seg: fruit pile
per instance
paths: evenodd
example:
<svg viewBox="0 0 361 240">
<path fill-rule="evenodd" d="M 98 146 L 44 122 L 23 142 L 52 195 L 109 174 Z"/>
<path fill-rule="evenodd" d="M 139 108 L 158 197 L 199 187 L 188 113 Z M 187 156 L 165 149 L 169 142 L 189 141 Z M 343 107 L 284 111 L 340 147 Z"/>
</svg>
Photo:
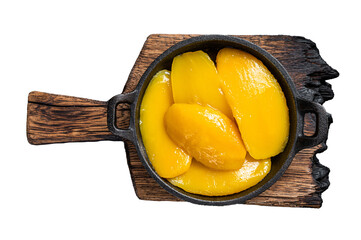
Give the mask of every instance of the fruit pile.
<svg viewBox="0 0 361 240">
<path fill-rule="evenodd" d="M 188 52 L 177 56 L 173 59 L 171 71 L 163 70 L 157 73 L 148 85 L 141 104 L 140 117 L 140 128 L 144 145 L 149 159 L 158 175 L 169 180 L 172 184 L 181 188 L 188 192 L 211 196 L 218 196 L 227 195 L 242 191 L 255 185 L 267 175 L 271 167 L 271 158 L 283 151 L 288 140 L 289 128 L 289 119 L 287 103 L 279 83 L 263 63 L 252 55 L 240 50 L 229 48 L 224 48 L 218 52 L 216 59 L 216 65 L 204 51 Z"/>
</svg>

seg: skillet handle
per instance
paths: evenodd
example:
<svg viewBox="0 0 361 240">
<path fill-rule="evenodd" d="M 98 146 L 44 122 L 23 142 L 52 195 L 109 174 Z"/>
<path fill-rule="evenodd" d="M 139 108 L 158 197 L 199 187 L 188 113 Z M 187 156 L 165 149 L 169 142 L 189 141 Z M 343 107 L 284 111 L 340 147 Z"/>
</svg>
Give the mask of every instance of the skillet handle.
<svg viewBox="0 0 361 240">
<path fill-rule="evenodd" d="M 297 102 L 299 113 L 301 114 L 302 128 L 304 127 L 304 117 L 306 113 L 311 113 L 315 114 L 316 118 L 316 126 L 315 133 L 311 136 L 306 136 L 302 130 L 300 135 L 298 136 L 296 144 L 296 152 L 297 152 L 303 149 L 312 147 L 317 145 L 325 141 L 326 141 L 328 134 L 329 126 L 332 122 L 332 118 L 330 114 L 326 112 L 325 108 L 321 104 L 313 102 L 301 98 L 297 98 Z"/>
<path fill-rule="evenodd" d="M 114 135 L 119 137 L 123 140 L 129 140 L 133 142 L 135 141 L 134 129 L 131 125 L 126 129 L 121 129 L 117 127 L 117 122 L 116 124 L 117 116 L 116 118 L 117 105 L 121 103 L 128 103 L 130 104 L 134 102 L 136 95 L 136 91 L 130 92 L 132 93 L 119 94 L 111 98 L 107 103 L 107 124 L 109 129 Z"/>
</svg>

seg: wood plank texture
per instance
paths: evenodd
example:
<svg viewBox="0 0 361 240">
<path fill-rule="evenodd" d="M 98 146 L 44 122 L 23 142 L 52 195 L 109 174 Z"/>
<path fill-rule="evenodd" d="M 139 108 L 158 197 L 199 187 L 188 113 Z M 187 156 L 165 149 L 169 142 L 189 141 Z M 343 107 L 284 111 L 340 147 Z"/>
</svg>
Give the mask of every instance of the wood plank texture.
<svg viewBox="0 0 361 240">
<path fill-rule="evenodd" d="M 88 99 L 38 92 L 31 92 L 28 97 L 27 120 L 27 134 L 28 142 L 35 145 L 56 143 L 73 142 L 82 142 L 106 140 L 118 141 L 122 140 L 110 132 L 107 126 L 107 102 L 92 100 Z M 128 104 L 119 104 L 117 107 L 117 128 L 127 128 L 129 125 L 130 108 Z"/>
<path fill-rule="evenodd" d="M 237 36 L 260 46 L 269 52 L 281 62 L 288 72 L 295 83 L 298 91 L 305 98 L 322 104 L 324 102 L 333 98 L 333 92 L 330 84 L 326 80 L 338 77 L 338 72 L 329 66 L 321 57 L 315 43 L 302 37 L 285 36 L 281 35 L 273 36 L 268 36 L 260 35 L 258 36 Z M 319 208 L 322 204 L 321 193 L 327 189 L 329 185 L 328 176 L 329 172 L 328 168 L 319 163 L 316 154 L 326 150 L 326 141 L 318 146 L 300 151 L 295 157 L 292 163 L 280 180 L 275 183 L 272 187 L 256 197 L 247 201 L 246 204 L 252 204 L 273 206 L 306 207 Z M 152 61 L 168 48 L 178 42 L 199 35 L 169 35 L 159 34 L 157 35 L 150 35 L 147 39 L 131 72 L 123 91 L 124 93 L 133 91 L 144 72 Z M 125 145 L 129 167 L 135 191 L 138 198 L 145 200 L 166 201 L 181 201 L 160 187 L 148 174 L 137 156 L 134 145 L 130 142 L 126 140 Z M 305 119 L 304 131 L 306 135 L 312 135 L 315 128 L 315 120 L 310 116 Z M 329 116 L 329 124 L 333 121 Z"/>
<path fill-rule="evenodd" d="M 38 92 L 30 92 L 28 100 L 28 108 L 27 131 L 28 141 L 32 144 L 43 144 L 67 142 L 97 141 L 104 140 L 121 141 L 118 137 L 111 134 L 107 127 L 107 102 Z M 329 66 L 321 57 L 315 43 L 302 37 L 277 35 L 277 36 L 255 35 L 251 36 L 237 36 L 256 44 L 268 51 L 281 62 L 292 78 L 300 95 L 309 100 L 323 104 L 324 102 L 333 98 L 333 92 L 330 84 L 325 81 L 338 76 L 338 72 Z M 327 189 L 329 185 L 328 177 L 329 169 L 321 164 L 315 155 L 327 149 L 326 141 L 317 146 L 300 151 L 294 158 L 292 163 L 283 176 L 270 188 L 258 196 L 247 201 L 246 204 L 252 204 L 272 206 L 305 207 L 319 208 L 322 204 L 321 193 Z M 160 187 L 156 182 L 147 172 L 137 155 L 135 147 L 130 141 L 125 141 L 125 146 L 129 168 L 135 192 L 139 199 L 161 201 L 181 201 Z M 174 35 L 156 34 L 148 37 L 137 59 L 122 93 L 128 93 L 135 89 L 141 77 L 152 61 L 168 48 L 178 42 L 198 35 Z M 119 128 L 127 128 L 129 124 L 130 109 L 128 104 L 119 104 L 117 108 L 117 124 Z M 315 132 L 315 118 L 310 114 L 305 119 L 304 133 L 309 136 Z M 333 122 L 330 114 L 329 115 L 329 125 Z"/>
</svg>

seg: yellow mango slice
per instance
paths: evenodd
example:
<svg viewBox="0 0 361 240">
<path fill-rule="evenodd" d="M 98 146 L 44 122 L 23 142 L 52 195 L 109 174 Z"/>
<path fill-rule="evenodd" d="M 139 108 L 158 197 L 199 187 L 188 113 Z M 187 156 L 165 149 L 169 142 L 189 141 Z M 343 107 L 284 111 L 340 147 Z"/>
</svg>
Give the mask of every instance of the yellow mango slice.
<svg viewBox="0 0 361 240">
<path fill-rule="evenodd" d="M 221 89 L 221 83 L 214 63 L 206 53 L 202 51 L 197 51 L 195 52 L 188 52 L 177 56 L 173 59 L 171 72 L 172 72 L 171 76 L 173 95 L 175 103 L 180 103 L 199 104 L 203 106 L 207 106 L 212 107 L 220 111 L 232 119 L 233 118 L 231 110 Z"/>
<path fill-rule="evenodd" d="M 231 107 L 234 116 L 237 122 L 241 135 L 247 150 L 254 159 L 265 159 L 276 155 L 282 152 L 288 140 L 289 130 L 289 116 L 288 109 L 285 97 L 279 84 L 273 75 L 261 61 L 250 54 L 236 49 L 226 48 L 219 51 L 217 58 L 217 68 L 222 81 L 222 88 Z"/>
<path fill-rule="evenodd" d="M 170 183 L 190 193 L 212 196 L 218 196 L 227 195 L 243 191 L 255 185 L 263 179 L 269 172 L 271 168 L 271 159 L 257 160 L 253 159 L 248 153 L 246 159 L 242 167 L 238 170 L 228 171 L 215 170 L 206 167 L 196 161 L 193 161 L 189 170 L 185 173 L 177 177 L 170 179 L 168 179 Z"/>
<path fill-rule="evenodd" d="M 197 104 L 173 104 L 166 113 L 164 119 L 166 130 L 170 138 L 188 154 L 206 166 L 210 168 L 225 170 L 239 169 L 242 165 L 245 159 L 246 151 L 240 136 L 236 124 L 222 113 L 209 107 L 204 107 Z"/>
<path fill-rule="evenodd" d="M 171 178 L 179 175 L 185 172 L 189 169 L 192 159 L 168 137 L 164 125 L 164 115 L 168 109 L 173 103 L 172 91 L 170 81 L 170 72 L 166 70 L 162 70 L 155 75 L 148 86 L 145 93 L 141 104 L 140 115 L 140 128 L 143 142 L 149 159 L 158 175 L 165 178 Z"/>
</svg>

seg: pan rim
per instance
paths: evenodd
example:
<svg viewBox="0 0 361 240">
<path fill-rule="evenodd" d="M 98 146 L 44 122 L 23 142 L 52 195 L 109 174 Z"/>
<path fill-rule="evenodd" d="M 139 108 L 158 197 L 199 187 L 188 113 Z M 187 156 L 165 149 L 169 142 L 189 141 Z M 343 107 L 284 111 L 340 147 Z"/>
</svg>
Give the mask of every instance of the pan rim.
<svg viewBox="0 0 361 240">
<path fill-rule="evenodd" d="M 134 92 L 136 95 L 135 100 L 131 105 L 131 116 L 130 128 L 134 130 L 133 142 L 136 148 L 139 157 L 143 165 L 151 176 L 160 186 L 173 195 L 183 200 L 197 204 L 206 205 L 214 205 L 219 206 L 243 203 L 252 198 L 257 196 L 266 190 L 276 182 L 285 172 L 291 163 L 296 153 L 295 145 L 297 138 L 302 130 L 300 115 L 295 107 L 296 124 L 293 124 L 294 128 L 289 130 L 294 132 L 292 142 L 289 148 L 289 152 L 286 159 L 280 168 L 273 177 L 254 190 L 244 196 L 236 197 L 232 197 L 238 194 L 222 196 L 206 196 L 189 193 L 173 185 L 166 180 L 158 175 L 153 168 L 147 156 L 144 145 L 142 141 L 139 126 L 139 110 L 143 95 L 148 83 L 153 75 L 151 75 L 155 68 L 168 56 L 184 48 L 193 44 L 216 42 L 228 42 L 242 47 L 242 49 L 252 54 L 256 53 L 257 57 L 261 56 L 261 60 L 267 67 L 272 66 L 272 68 L 277 70 L 289 89 L 293 100 L 292 104 L 297 106 L 297 99 L 300 98 L 293 81 L 287 71 L 279 61 L 264 49 L 244 39 L 237 37 L 225 35 L 199 35 L 201 36 L 192 37 L 177 43 L 169 48 L 156 58 L 149 66 L 142 76 Z M 277 78 L 278 82 L 281 79 Z"/>
</svg>

